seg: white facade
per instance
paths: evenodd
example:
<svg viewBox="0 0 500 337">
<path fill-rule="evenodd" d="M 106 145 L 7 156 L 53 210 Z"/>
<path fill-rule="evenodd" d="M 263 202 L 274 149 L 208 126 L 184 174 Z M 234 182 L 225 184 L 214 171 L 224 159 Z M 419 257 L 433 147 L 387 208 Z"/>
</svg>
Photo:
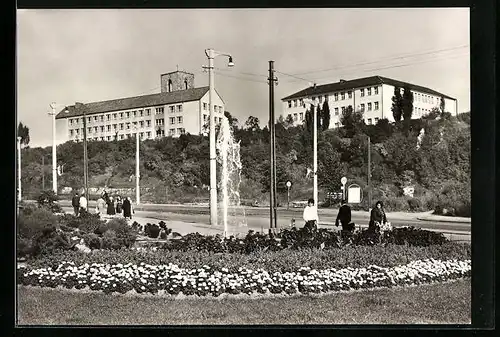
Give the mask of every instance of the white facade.
<svg viewBox="0 0 500 337">
<path fill-rule="evenodd" d="M 141 139 L 153 139 L 168 136 L 177 137 L 184 133 L 201 134 L 210 114 L 209 105 L 208 91 L 198 100 L 168 104 L 146 106 L 138 108 L 96 113 L 86 115 L 87 139 L 97 141 L 113 141 L 116 136 L 120 140 L 133 136 L 137 131 Z M 83 140 L 83 116 L 72 116 L 67 118 L 57 118 L 56 123 L 56 135 L 58 144 L 71 140 L 78 141 Z M 216 91 L 213 99 L 216 123 L 220 123 L 225 112 L 224 102 Z"/>
<path fill-rule="evenodd" d="M 391 110 L 395 86 L 388 84 L 375 84 L 370 86 L 354 87 L 337 91 L 324 92 L 316 95 L 311 94 L 306 96 L 289 99 L 283 99 L 283 117 L 292 116 L 295 125 L 299 125 L 303 123 L 305 119 L 305 113 L 307 108 L 303 103 L 305 99 L 313 101 L 317 107 L 318 103 L 322 107 L 325 100 L 328 100 L 330 112 L 330 129 L 341 126 L 340 118 L 343 110 L 351 106 L 357 111 L 362 111 L 366 125 L 376 124 L 379 119 L 387 118 L 391 122 L 395 122 Z M 433 94 L 417 90 L 412 90 L 414 98 L 412 119 L 420 118 L 428 113 L 435 107 L 440 108 L 440 103 L 441 95 Z M 457 100 L 445 97 L 445 111 L 449 112 L 453 115 L 457 115 Z M 400 89 L 402 94 L 404 89 Z"/>
</svg>

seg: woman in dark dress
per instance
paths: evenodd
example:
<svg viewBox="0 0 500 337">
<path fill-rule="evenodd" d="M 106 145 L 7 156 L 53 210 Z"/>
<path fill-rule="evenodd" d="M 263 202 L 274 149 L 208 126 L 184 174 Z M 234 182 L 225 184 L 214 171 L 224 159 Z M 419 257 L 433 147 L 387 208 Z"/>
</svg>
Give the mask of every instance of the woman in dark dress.
<svg viewBox="0 0 500 337">
<path fill-rule="evenodd" d="M 387 221 L 386 215 L 383 207 L 383 203 L 381 201 L 377 201 L 377 202 L 371 212 L 369 224 L 369 229 L 374 230 L 379 229 L 381 225 L 386 223 Z"/>
<path fill-rule="evenodd" d="M 112 197 L 110 197 L 107 205 L 107 214 L 110 215 L 115 215 L 115 209 L 114 202 Z"/>
<path fill-rule="evenodd" d="M 132 210 L 131 203 L 128 196 L 127 196 L 123 202 L 123 214 L 125 218 L 127 218 L 131 219 L 132 217 Z"/>
<path fill-rule="evenodd" d="M 116 209 L 116 213 L 121 215 L 122 214 L 123 204 L 120 196 L 117 197 Z"/>
</svg>

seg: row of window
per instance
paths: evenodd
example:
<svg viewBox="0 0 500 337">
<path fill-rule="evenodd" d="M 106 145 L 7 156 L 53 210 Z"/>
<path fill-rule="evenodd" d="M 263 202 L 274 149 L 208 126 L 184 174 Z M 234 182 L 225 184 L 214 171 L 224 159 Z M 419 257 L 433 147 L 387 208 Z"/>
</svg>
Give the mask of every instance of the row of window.
<svg viewBox="0 0 500 337">
<path fill-rule="evenodd" d="M 304 113 L 302 112 L 298 113 L 294 113 L 293 116 L 293 120 L 294 122 L 299 121 L 303 121 L 304 117 Z M 288 115 L 291 116 L 291 114 Z"/>
<path fill-rule="evenodd" d="M 138 126 L 140 127 L 138 128 L 151 127 L 151 120 L 145 120 L 147 121 L 132 122 L 122 123 L 110 125 L 106 125 L 90 127 L 87 128 L 88 134 L 93 132 L 97 133 L 99 130 L 102 132 L 108 131 L 107 132 L 111 131 L 111 127 L 114 131 L 118 130 L 131 129 L 131 124 L 134 128 Z M 170 124 L 183 124 L 183 116 L 177 116 L 175 117 L 170 117 Z M 72 137 L 74 133 L 79 134 L 81 129 L 83 135 L 83 128 L 79 129 L 70 129 L 69 132 Z M 158 125 L 164 125 L 164 119 L 156 119 L 155 124 Z"/>
<path fill-rule="evenodd" d="M 214 121 L 217 125 L 217 123 L 221 123 L 222 121 L 222 117 L 216 117 L 215 115 L 214 120 Z M 208 115 L 204 114 L 203 115 L 203 121 L 206 122 L 208 121 L 209 117 Z"/>
<path fill-rule="evenodd" d="M 169 130 L 169 135 L 172 136 L 178 135 L 185 134 L 185 128 L 172 128 L 170 129 Z M 105 141 L 103 140 L 111 141 L 116 136 L 103 136 L 99 137 L 89 137 L 89 140 L 99 141 L 97 140 Z M 146 132 L 140 132 L 139 135 L 140 139 L 148 138 L 146 139 L 152 139 L 152 133 L 153 132 L 150 131 Z M 133 134 L 128 133 L 126 134 L 122 134 L 118 135 L 118 139 L 122 140 L 126 138 L 129 138 L 133 136 Z M 165 131 L 163 130 L 159 130 L 156 132 L 156 136 L 159 137 L 165 136 Z"/>
<path fill-rule="evenodd" d="M 343 100 L 348 99 L 352 99 L 353 91 L 349 90 L 350 91 L 345 91 L 338 93 L 334 93 L 333 96 L 335 101 Z M 361 97 L 365 97 L 365 92 L 367 96 L 376 95 L 380 92 L 378 87 L 369 87 L 360 89 L 360 93 Z M 288 100 L 288 107 L 290 108 L 299 106 L 303 107 L 304 105 L 303 99 Z M 315 102 L 318 98 L 319 103 L 323 103 L 323 97 L 326 102 L 330 95 L 325 95 L 323 96 L 313 96 L 311 101 Z"/>
<path fill-rule="evenodd" d="M 215 112 L 218 113 L 216 112 L 222 113 L 223 111 L 223 107 L 221 106 L 214 105 L 214 112 Z M 207 103 L 203 103 L 203 110 L 208 110 L 208 105 Z"/>
<path fill-rule="evenodd" d="M 151 111 L 150 107 L 149 108 L 131 111 L 104 114 L 92 116 L 87 117 L 87 123 L 96 122 L 102 122 L 107 121 L 120 119 L 134 117 L 132 118 L 138 117 L 151 116 Z M 181 112 L 183 111 L 182 103 L 178 105 L 173 105 L 169 106 L 170 113 Z M 78 124 L 79 122 L 83 123 L 83 117 L 79 117 L 77 118 L 69 118 L 69 125 Z M 155 114 L 160 114 L 164 113 L 164 107 L 155 107 Z"/>
<path fill-rule="evenodd" d="M 438 104 L 440 99 L 438 98 L 440 97 L 436 97 L 429 95 L 417 93 L 415 93 L 414 96 L 414 101 L 433 104 Z"/>
</svg>

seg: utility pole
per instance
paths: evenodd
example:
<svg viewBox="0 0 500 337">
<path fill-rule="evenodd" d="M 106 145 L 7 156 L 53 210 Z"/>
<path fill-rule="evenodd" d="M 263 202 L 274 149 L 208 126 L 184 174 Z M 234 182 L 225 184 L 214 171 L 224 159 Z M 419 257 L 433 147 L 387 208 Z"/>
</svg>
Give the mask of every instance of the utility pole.
<svg viewBox="0 0 500 337">
<path fill-rule="evenodd" d="M 313 131 L 314 129 L 313 136 L 313 196 L 316 207 L 318 207 L 318 195 L 317 164 L 317 132 L 318 134 L 317 125 L 317 110 L 319 110 L 313 106 L 315 105 L 312 106 L 313 112 Z"/>
<path fill-rule="evenodd" d="M 75 104 L 82 109 L 83 117 L 83 134 L 84 138 L 83 139 L 84 161 L 84 186 L 85 190 L 84 193 L 88 203 L 89 202 L 88 187 L 88 165 L 87 144 L 87 137 L 86 116 L 86 110 L 84 104 L 80 103 Z"/>
<path fill-rule="evenodd" d="M 372 200 L 371 181 L 371 150 L 370 146 L 371 140 L 370 142 L 370 137 L 368 137 L 368 195 L 369 211 L 371 210 L 372 204 Z"/>
<path fill-rule="evenodd" d="M 270 183 L 270 225 L 271 231 L 277 228 L 277 223 L 276 194 L 277 190 L 276 185 L 276 165 L 275 142 L 275 126 L 274 103 L 274 87 L 277 80 L 274 76 L 274 61 L 269 61 L 269 76 L 268 80 L 269 86 L 269 111 L 270 117 L 269 121 L 270 139 L 270 162 L 271 166 Z"/>
<path fill-rule="evenodd" d="M 52 180 L 53 190 L 56 195 L 57 193 L 57 169 L 56 142 L 56 123 L 55 119 L 56 115 L 55 108 L 56 110 L 56 103 L 54 102 L 50 104 L 52 111 L 53 112 L 49 113 L 52 117 L 52 134 L 53 138 L 52 151 Z"/>
<path fill-rule="evenodd" d="M 210 48 L 205 50 L 205 53 L 208 59 L 208 67 L 203 67 L 204 69 L 208 68 L 209 80 L 209 103 L 210 119 L 209 128 L 210 126 L 209 135 L 210 159 L 210 225 L 215 226 L 217 225 L 217 193 L 216 170 L 216 148 L 215 125 L 215 112 L 214 110 L 213 99 L 215 87 L 214 82 L 214 61 L 215 57 L 221 55 L 229 57 L 228 67 L 233 67 L 234 65 L 231 54 L 219 52 Z"/>
<path fill-rule="evenodd" d="M 137 129 L 136 132 L 136 173 L 135 171 L 136 179 L 136 204 L 139 205 L 140 203 L 140 187 L 139 183 L 140 177 L 139 163 L 140 159 L 139 152 L 139 144 L 140 146 L 139 133 Z"/>
</svg>

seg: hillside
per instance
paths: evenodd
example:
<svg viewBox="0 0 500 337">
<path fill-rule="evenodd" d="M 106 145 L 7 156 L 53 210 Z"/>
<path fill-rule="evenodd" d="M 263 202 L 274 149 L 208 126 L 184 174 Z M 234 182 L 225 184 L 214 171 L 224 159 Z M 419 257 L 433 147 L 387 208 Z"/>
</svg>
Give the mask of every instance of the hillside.
<svg viewBox="0 0 500 337">
<path fill-rule="evenodd" d="M 344 127 L 318 132 L 318 175 L 320 200 L 324 200 L 328 191 L 340 192 L 340 178 L 345 175 L 351 183 L 357 183 L 363 188 L 364 198 L 361 207 L 367 207 L 367 142 L 370 135 L 371 143 L 373 201 L 383 200 L 388 210 L 400 210 L 417 211 L 435 209 L 439 212 L 446 208 L 457 215 L 470 216 L 470 113 L 454 117 L 444 114 L 441 119 L 435 114 L 409 122 L 402 121 L 394 125 L 383 119 L 375 125 L 366 125 L 355 118 L 345 119 Z M 140 144 L 141 196 L 143 202 L 191 202 L 209 200 L 209 150 L 208 137 L 189 135 L 184 135 L 176 139 L 168 137 L 157 140 L 144 140 Z M 312 129 L 309 121 L 300 126 L 292 127 L 290 121 L 280 119 L 276 125 L 278 191 L 280 203 L 286 203 L 286 181 L 292 181 L 291 200 L 304 200 L 312 195 L 312 173 L 307 176 L 308 168 L 312 168 Z M 233 127 L 235 138 L 240 141 L 243 169 L 240 189 L 241 197 L 246 203 L 269 203 L 269 128 L 260 129 L 257 118 L 250 117 L 243 128 L 238 127 L 236 120 L 227 114 Z M 116 141 L 88 141 L 89 187 L 128 188 L 132 196 L 135 185 L 135 139 Z M 42 171 L 45 176 L 45 189 L 51 189 L 51 148 L 27 148 L 22 149 L 22 172 L 23 194 L 27 199 L 42 190 Z M 69 187 L 80 190 L 83 185 L 83 143 L 68 142 L 58 146 L 58 163 L 63 165 L 63 173 L 58 179 L 58 188 Z M 402 196 L 404 186 L 415 186 L 414 198 Z M 418 137 L 422 128 L 425 132 L 418 147 Z M 42 156 L 45 156 L 45 166 L 42 166 Z"/>
</svg>

